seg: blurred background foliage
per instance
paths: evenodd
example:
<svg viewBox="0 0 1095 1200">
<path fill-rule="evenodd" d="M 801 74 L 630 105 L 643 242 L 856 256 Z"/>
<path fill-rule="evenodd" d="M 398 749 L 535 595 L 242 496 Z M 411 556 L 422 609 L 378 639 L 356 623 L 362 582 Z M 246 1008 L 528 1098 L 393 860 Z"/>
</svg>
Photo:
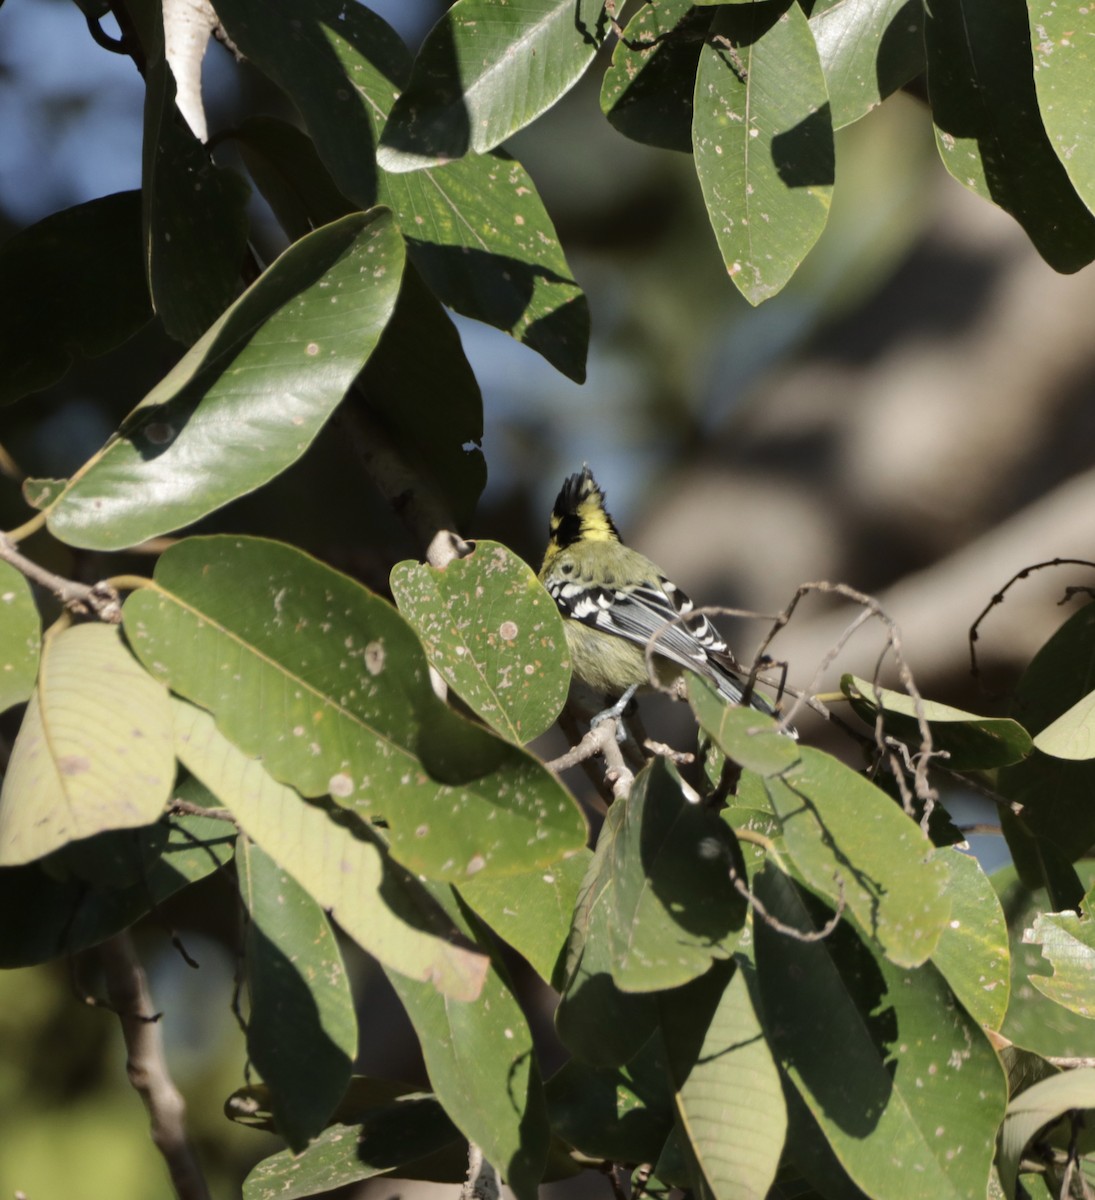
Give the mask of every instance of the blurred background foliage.
<svg viewBox="0 0 1095 1200">
<path fill-rule="evenodd" d="M 488 488 L 467 533 L 501 540 L 538 565 L 550 503 L 563 476 L 589 461 L 625 534 L 702 601 L 776 612 L 804 580 L 838 579 L 878 595 L 905 632 L 905 650 L 924 694 L 984 712 L 1000 711 L 1008 684 L 1061 618 L 1054 601 L 1084 575 L 1043 572 L 992 614 L 983 632 L 982 661 L 992 696 L 979 693 L 968 672 L 967 627 L 1007 577 L 1033 561 L 1086 552 L 1095 487 L 1094 271 L 1054 275 L 1009 217 L 955 184 L 936 157 L 929 117 L 915 94 L 900 93 L 836 136 L 840 185 L 825 234 L 786 290 L 755 310 L 729 285 L 688 159 L 626 140 L 606 123 L 597 104 L 602 71 L 595 69 L 561 103 L 507 146 L 535 179 L 593 313 L 588 380 L 579 388 L 501 332 L 456 318 L 484 395 Z M 76 962 L 0 974 L 0 1194 L 73 1199 L 169 1194 L 137 1097 L 128 1089 L 117 1022 L 80 1001 L 97 990 Z M 94 196 L 139 186 L 142 86 L 129 61 L 97 48 L 70 0 L 8 0 L 0 23 L 0 236 Z M 167 1047 L 215 1193 L 235 1188 L 249 1164 L 270 1152 L 270 1139 L 226 1122 L 219 1106 L 244 1073 L 244 1043 L 230 1010 L 234 950 L 224 931 L 225 886 L 215 876 L 143 931 L 154 996 L 171 1010 Z M 384 591 L 390 563 L 415 552 L 407 536 L 362 477 L 335 420 L 301 461 L 267 487 L 206 519 L 201 529 L 277 534 Z M 17 475 L 62 477 L 86 459 L 177 356 L 177 347 L 151 326 L 114 355 L 81 364 L 55 387 L 3 412 L 0 442 L 11 457 L 0 476 L 0 528 L 25 519 Z M 348 946 L 362 1000 L 362 1070 L 399 1077 L 421 1073 L 411 1035 L 377 972 Z M 286 105 L 254 71 L 230 69 L 225 50 L 212 46 L 204 70 L 212 129 L 256 108 L 283 113 Z M 814 598 L 776 645 L 803 686 L 847 617 Z M 371 5 L 415 47 L 445 5 L 436 0 L 393 0 Z M 72 576 L 97 579 L 96 557 L 37 537 L 28 552 Z M 834 669 L 870 675 L 882 636 L 861 635 Z M 276 225 L 254 197 L 255 240 L 269 252 L 278 249 Z M 171 946 L 164 928 L 175 928 L 201 969 L 194 972 Z M 755 626 L 738 629 L 738 654 L 748 659 Z"/>
</svg>

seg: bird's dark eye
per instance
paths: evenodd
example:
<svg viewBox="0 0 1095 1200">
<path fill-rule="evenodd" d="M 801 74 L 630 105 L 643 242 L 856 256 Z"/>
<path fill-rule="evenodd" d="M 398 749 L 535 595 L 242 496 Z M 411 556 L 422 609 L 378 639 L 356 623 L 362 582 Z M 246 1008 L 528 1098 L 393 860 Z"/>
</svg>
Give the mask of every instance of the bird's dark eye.
<svg viewBox="0 0 1095 1200">
<path fill-rule="evenodd" d="M 570 575 L 573 571 L 573 564 L 569 563 L 565 563 L 560 566 L 560 572 L 565 575 Z"/>
</svg>

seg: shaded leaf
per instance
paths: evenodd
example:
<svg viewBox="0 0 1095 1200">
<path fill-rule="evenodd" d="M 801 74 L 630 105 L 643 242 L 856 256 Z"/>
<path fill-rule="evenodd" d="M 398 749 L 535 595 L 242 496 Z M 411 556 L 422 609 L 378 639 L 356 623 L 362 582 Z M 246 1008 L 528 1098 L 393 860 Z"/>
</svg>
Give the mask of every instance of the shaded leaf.
<svg viewBox="0 0 1095 1200">
<path fill-rule="evenodd" d="M 466 1142 L 438 1102 L 433 1096 L 409 1094 L 379 1105 L 363 1114 L 353 1123 L 338 1123 L 325 1130 L 300 1156 L 286 1149 L 264 1160 L 254 1167 L 243 1184 L 243 1200 L 297 1200 L 397 1170 L 407 1179 L 438 1178 L 412 1165 L 451 1147 L 457 1170 L 456 1180 L 449 1171 L 440 1176 L 443 1181 L 457 1181 L 467 1169 Z"/>
<path fill-rule="evenodd" d="M 555 974 L 567 937 L 575 904 L 591 855 L 585 851 L 544 868 L 504 878 L 476 876 L 459 885 L 460 894 L 467 903 L 502 939 L 519 952 L 549 986 L 553 984 Z"/>
<path fill-rule="evenodd" d="M 688 153 L 692 150 L 693 97 L 700 53 L 714 14 L 688 0 L 653 0 L 634 15 L 613 50 L 612 62 L 603 79 L 600 97 L 601 107 L 611 124 L 624 135 L 643 143 Z"/>
<path fill-rule="evenodd" d="M 175 773 L 167 690 L 147 673 L 123 646 L 117 627 L 86 623 L 49 634 L 43 646 L 38 680 L 14 745 L 0 797 L 0 865 L 28 863 L 76 839 L 107 830 L 149 825 L 158 820 L 170 796 Z"/>
<path fill-rule="evenodd" d="M 919 827 L 884 793 L 839 761 L 811 747 L 799 747 L 801 762 L 778 777 L 763 780 L 770 806 L 782 824 L 783 847 L 810 888 L 835 905 L 842 900 L 868 935 L 878 941 L 887 957 L 899 965 L 916 966 L 932 955 L 948 916 L 950 904 L 945 890 L 949 872 L 942 862 L 932 859 L 932 846 Z"/>
<path fill-rule="evenodd" d="M 292 548 L 272 541 L 226 537 L 192 538 L 171 547 L 156 563 L 156 586 L 132 593 L 123 608 L 127 634 L 141 658 L 178 693 L 212 711 L 219 729 L 247 755 L 262 758 L 267 772 L 310 798 L 330 794 L 336 803 L 364 820 L 386 819 L 392 854 L 416 874 L 462 881 L 481 870 L 503 876 L 550 864 L 585 845 L 585 823 L 573 799 L 536 759 L 452 713 L 433 693 L 422 648 L 397 611 L 356 582 Z"/>
<path fill-rule="evenodd" d="M 144 52 L 146 89 L 142 165 L 143 235 L 148 284 L 154 308 L 168 334 L 187 345 L 194 343 L 241 291 L 241 272 L 249 230 L 246 208 L 250 189 L 235 171 L 215 165 L 208 149 L 192 134 L 175 105 L 175 81 L 165 57 L 161 8 L 153 4 L 137 4 L 131 14 Z"/>
<path fill-rule="evenodd" d="M 998 1061 L 976 1022 L 956 1003 L 940 974 L 929 964 L 914 969 L 902 968 L 873 953 L 849 923 L 843 921 L 823 941 L 797 941 L 760 920 L 754 923 L 757 968 L 766 1034 L 778 1058 L 852 1180 L 875 1200 L 962 1199 L 986 1193 L 997 1131 L 1006 1103 L 1005 1079 Z M 766 908 L 783 922 L 804 932 L 817 929 L 825 917 L 787 877 L 769 867 L 751 881 Z"/>
<path fill-rule="evenodd" d="M 702 1174 L 717 1200 L 763 1200 L 775 1179 L 788 1125 L 779 1074 L 753 1008 L 744 971 L 731 963 L 717 963 L 705 976 L 658 998 L 662 1029 L 679 1117 Z"/>
<path fill-rule="evenodd" d="M 1071 1110 L 1095 1110 L 1095 1068 L 1088 1067 L 1068 1071 L 1036 1083 L 1010 1102 L 1000 1135 L 1000 1178 L 1007 1197 L 1014 1197 L 1020 1164 L 1024 1149 L 1039 1130 Z"/>
<path fill-rule="evenodd" d="M 99 549 L 119 549 L 186 525 L 272 479 L 304 453 L 373 350 L 394 307 L 403 263 L 403 246 L 389 214 L 377 210 L 344 218 L 297 242 L 273 264 L 131 413 L 119 434 L 73 476 L 49 510 L 50 531 L 68 544 Z"/>
<path fill-rule="evenodd" d="M 236 856 L 241 895 L 248 917 L 244 949 L 244 965 L 249 1004 L 247 1044 L 249 1058 L 270 1089 L 278 1129 L 294 1150 L 302 1150 L 323 1128 L 348 1085 L 357 1048 L 357 1024 L 345 966 L 330 924 L 316 901 L 254 843 L 242 838 Z"/>
<path fill-rule="evenodd" d="M 0 969 L 32 965 L 79 952 L 120 932 L 182 888 L 209 875 L 232 858 L 236 831 L 229 823 L 204 817 L 186 816 L 165 820 L 166 842 L 160 825 L 98 836 L 113 839 L 119 852 L 124 846 L 127 861 L 145 862 L 152 847 L 159 851 L 143 870 L 131 872 L 135 881 L 124 886 L 95 886 L 74 875 L 61 879 L 45 871 L 40 864 L 0 868 L 0 905 L 5 912 L 21 912 L 21 920 L 0 923 Z M 175 794 L 194 803 L 202 802 L 197 788 L 183 784 Z"/>
<path fill-rule="evenodd" d="M 700 724 L 724 753 L 744 768 L 763 776 L 776 775 L 799 760 L 798 744 L 793 738 L 781 732 L 778 723 L 772 718 L 753 709 L 728 705 L 707 682 L 696 676 L 688 680 L 689 702 Z"/>
<path fill-rule="evenodd" d="M 950 916 L 932 955 L 932 961 L 968 1012 L 984 1027 L 999 1031 L 1006 1012 L 1010 995 L 1010 957 L 1007 924 L 995 891 L 976 858 L 951 847 L 940 847 L 934 857 L 947 865 L 951 876 L 946 888 L 951 904 Z"/>
<path fill-rule="evenodd" d="M 924 69 L 923 23 L 922 8 L 917 0 L 817 0 L 810 11 L 810 25 L 814 35 L 832 107 L 834 128 L 841 128 L 859 119 Z"/>
<path fill-rule="evenodd" d="M 1090 43 L 1095 35 L 1095 13 L 1083 4 L 1061 6 L 1041 0 L 1030 0 L 1027 6 L 1033 55 L 1034 81 L 1041 116 L 1050 142 L 1077 192 L 1091 210 L 1095 205 L 1095 157 L 1089 135 L 1095 116 L 1095 100 L 1090 85 L 1095 63 Z"/>
<path fill-rule="evenodd" d="M 575 84 L 592 61 L 608 30 L 603 0 L 531 0 L 512 6 L 485 0 L 460 0 L 446 11 L 421 46 L 409 84 L 396 103 L 382 136 L 378 160 L 387 171 L 410 171 L 461 157 L 469 150 L 481 153 L 491 150 L 549 108 Z"/>
<path fill-rule="evenodd" d="M 398 563 L 391 573 L 391 589 L 401 612 L 418 634 L 432 664 L 477 715 L 508 740 L 523 745 L 551 727 L 566 701 L 570 680 L 565 636 L 559 611 L 527 564 L 498 542 L 478 541 L 471 555 L 451 561 L 443 570 L 412 562 Z"/>
<path fill-rule="evenodd" d="M 1049 140 L 1038 109 L 1026 5 L 1023 0 L 960 0 L 926 9 L 925 32 L 928 88 L 939 151 L 948 170 L 963 185 L 1001 207 L 1017 220 L 1043 258 L 1057 271 L 1074 272 L 1095 258 L 1095 219 L 1078 197 Z"/>
<path fill-rule="evenodd" d="M 408 1014 L 418 1036 L 431 1086 L 450 1117 L 469 1140 L 477 1144 L 520 1200 L 535 1200 L 547 1158 L 549 1131 L 546 1106 L 529 1028 L 499 960 L 491 947 L 492 966 L 478 1000 L 470 1002 L 448 1001 L 433 988 L 392 974 L 388 976 Z M 489 934 L 457 904 L 450 890 L 432 884 L 431 891 L 468 938 L 489 946 Z"/>
<path fill-rule="evenodd" d="M 831 119 L 824 78 L 807 18 L 797 4 L 780 0 L 761 0 L 753 4 L 720 8 L 701 53 L 695 93 L 693 143 L 696 167 L 711 223 L 730 277 L 747 300 L 754 306 L 781 290 L 822 232 L 827 219 L 835 167 Z"/>
<path fill-rule="evenodd" d="M 1067 913 L 1040 914 L 1035 920 L 1032 930 L 1027 931 L 1024 940 L 1041 946 L 1044 957 L 1053 967 L 1053 976 L 1030 975 L 1030 982 L 1045 996 L 1083 1017 L 1095 1019 L 1095 920 L 1089 912 L 1086 916 Z"/>
<path fill-rule="evenodd" d="M 503 330 L 540 354 L 567 377 L 583 383 L 589 330 L 589 307 L 569 268 L 553 225 L 529 175 L 519 163 L 499 153 L 466 159 L 406 175 L 383 175 L 380 200 L 393 209 L 405 237 L 410 258 L 439 301 L 455 311 Z"/>
<path fill-rule="evenodd" d="M 1033 745 L 1030 735 L 1018 722 L 1009 718 L 985 718 L 933 701 L 921 700 L 921 711 L 931 730 L 933 750 L 947 751 L 946 766 L 956 771 L 985 770 L 1018 762 L 1030 754 Z M 884 713 L 884 731 L 918 750 L 922 740 L 915 699 L 906 693 L 879 687 L 869 681 L 845 673 L 841 680 L 841 689 L 860 718 L 873 727 L 880 706 Z"/>
<path fill-rule="evenodd" d="M 1042 730 L 1034 739 L 1034 745 L 1039 751 L 1052 757 L 1078 761 L 1095 758 L 1095 693 L 1089 693 Z"/>
<path fill-rule="evenodd" d="M 6 562 L 0 562 L 0 712 L 29 699 L 33 692 L 37 676 L 41 642 L 41 621 L 29 583 L 22 574 Z"/>
<path fill-rule="evenodd" d="M 64 377 L 76 356 L 94 357 L 118 347 L 153 317 L 141 248 L 141 193 L 124 191 L 57 212 L 9 238 L 0 248 L 0 275 L 5 281 L 0 293 L 0 405 L 49 387 Z M 110 278 L 110 288 L 103 288 L 103 278 Z"/>
<path fill-rule="evenodd" d="M 379 838 L 368 825 L 331 805 L 308 804 L 292 789 L 273 780 L 260 760 L 248 758 L 218 732 L 210 715 L 180 700 L 172 701 L 178 754 L 185 765 L 221 799 L 250 837 L 332 915 L 346 933 L 383 964 L 416 979 L 429 981 L 445 994 L 467 1001 L 478 996 L 488 964 L 485 956 L 460 943 L 449 920 L 416 881 L 390 861 Z"/>
</svg>

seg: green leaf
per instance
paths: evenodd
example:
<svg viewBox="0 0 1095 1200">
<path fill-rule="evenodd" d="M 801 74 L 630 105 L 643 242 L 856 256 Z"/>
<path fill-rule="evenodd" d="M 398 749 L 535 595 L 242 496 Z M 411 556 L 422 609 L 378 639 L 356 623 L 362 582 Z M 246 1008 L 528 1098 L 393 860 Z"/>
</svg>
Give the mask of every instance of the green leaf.
<svg viewBox="0 0 1095 1200">
<path fill-rule="evenodd" d="M 247 755 L 261 758 L 270 775 L 311 798 L 330 794 L 338 805 L 367 820 L 385 818 L 393 856 L 415 873 L 462 882 L 480 870 L 505 876 L 548 865 L 584 847 L 586 823 L 572 798 L 535 758 L 457 716 L 434 696 L 422 647 L 397 612 L 359 584 L 288 546 L 259 539 L 214 537 L 179 542 L 157 560 L 156 587 L 132 593 L 123 609 L 127 633 L 141 659 L 180 694 L 212 712 L 219 729 Z"/>
<path fill-rule="evenodd" d="M 339 1123 L 328 1128 L 300 1155 L 287 1150 L 267 1158 L 254 1167 L 243 1184 L 243 1200 L 297 1200 L 398 1170 L 405 1179 L 433 1178 L 410 1165 L 422 1159 L 429 1159 L 448 1148 L 457 1150 L 465 1172 L 467 1168 L 466 1142 L 438 1102 L 433 1096 L 409 1094 L 376 1106 L 352 1123 Z"/>
<path fill-rule="evenodd" d="M 83 624 L 46 636 L 38 679 L 14 745 L 0 797 L 0 866 L 28 863 L 76 839 L 107 830 L 138 827 L 156 822 L 170 797 L 175 771 L 167 691 L 130 656 L 115 626 Z"/>
<path fill-rule="evenodd" d="M 270 480 L 303 455 L 373 350 L 394 308 L 403 265 L 403 245 L 389 214 L 376 209 L 370 214 L 355 214 L 311 234 L 285 252 L 222 317 L 129 416 L 120 433 L 74 475 L 49 510 L 48 526 L 59 539 L 84 548 L 119 549 L 186 525 Z"/>
<path fill-rule="evenodd" d="M 978 1024 L 957 1005 L 942 978 L 930 964 L 908 970 L 877 956 L 846 921 L 820 941 L 798 941 L 758 918 L 754 924 L 757 968 L 766 1036 L 850 1178 L 874 1200 L 963 1200 L 986 1193 L 997 1130 L 1006 1104 L 1005 1077 Z M 767 910 L 784 923 L 805 932 L 819 928 L 824 918 L 787 877 L 768 867 L 751 881 Z"/>
<path fill-rule="evenodd" d="M 1075 861 L 1095 840 L 1095 806 L 1090 802 L 1095 785 L 1095 763 L 1090 759 L 1073 761 L 1051 756 L 1037 748 L 1026 760 L 999 772 L 998 789 L 1004 797 L 1022 804 L 1022 826 L 1037 839 L 1047 842 L 1069 861 Z M 1095 688 L 1095 605 L 1086 605 L 1073 614 L 1037 653 L 1018 684 L 1013 703 L 1013 716 L 1037 738 L 1064 714 L 1077 705 Z"/>
<path fill-rule="evenodd" d="M 627 1064 L 619 1068 L 593 1067 L 573 1058 L 544 1085 L 554 1132 L 584 1155 L 615 1162 L 648 1162 L 652 1148 L 663 1144 L 673 1126 L 673 1097 L 667 1078 L 667 1068 L 659 1034 L 651 1037 Z"/>
<path fill-rule="evenodd" d="M 374 150 L 378 129 L 394 96 L 410 73 L 410 55 L 400 38 L 382 19 L 363 6 L 334 0 L 296 0 L 290 5 L 272 5 L 261 0 L 225 0 L 217 11 L 232 39 L 246 57 L 287 93 L 300 113 L 319 154 L 341 191 L 364 210 L 376 203 L 377 175 Z M 292 187 L 309 189 L 308 180 L 296 175 Z"/>
<path fill-rule="evenodd" d="M 732 952 L 744 923 L 745 907 L 729 876 L 736 850 L 729 829 L 716 814 L 686 800 L 676 771 L 663 758 L 655 758 L 636 778 L 627 798 L 611 805 L 584 887 L 592 888 L 587 938 L 605 940 L 613 980 L 625 992 L 650 992 L 677 987 L 705 973 L 713 960 L 726 959 Z"/>
<path fill-rule="evenodd" d="M 5 280 L 0 295 L 0 405 L 49 387 L 65 376 L 75 356 L 91 357 L 103 354 L 122 344 L 153 317 L 141 249 L 141 198 L 139 192 L 125 192 L 107 196 L 55 213 L 9 238 L 0 249 L 0 276 Z M 111 287 L 102 287 L 107 277 Z"/>
<path fill-rule="evenodd" d="M 797 741 L 781 732 L 777 721 L 752 709 L 728 705 L 706 681 L 694 676 L 688 682 L 689 701 L 698 721 L 724 753 L 744 768 L 763 776 L 777 775 L 800 759 Z"/>
<path fill-rule="evenodd" d="M 565 637 L 559 611 L 527 564 L 498 542 L 479 541 L 471 555 L 452 561 L 443 570 L 412 562 L 398 563 L 391 573 L 391 589 L 401 612 L 415 629 L 433 666 L 477 715 L 508 740 L 523 745 L 551 727 L 566 701 L 570 681 Z"/>
<path fill-rule="evenodd" d="M 583 383 L 589 331 L 589 306 L 570 270 L 550 218 L 529 175 L 518 162 L 498 153 L 470 158 L 407 175 L 382 175 L 380 199 L 393 209 L 406 240 L 410 259 L 439 300 L 454 311 L 495 326 L 536 351 L 567 377 Z"/>
<path fill-rule="evenodd" d="M 116 853 L 137 864 L 145 864 L 151 847 L 160 852 L 136 876 L 136 881 L 122 886 L 91 886 L 83 879 L 71 876 L 59 880 L 36 863 L 25 866 L 0 868 L 0 910 L 24 914 L 19 921 L 0 922 L 0 969 L 27 966 L 74 954 L 121 931 L 184 887 L 211 874 L 232 858 L 236 832 L 229 823 L 204 817 L 185 816 L 137 830 L 100 835 L 95 840 L 112 838 Z M 197 788 L 184 785 L 175 791 L 179 797 L 200 804 Z"/>
<path fill-rule="evenodd" d="M 935 852 L 934 858 L 947 865 L 951 875 L 946 890 L 951 902 L 950 918 L 943 930 L 931 960 L 972 1017 L 987 1029 L 1000 1030 L 1010 999 L 1010 955 L 1006 920 L 992 885 L 973 856 L 950 847 L 940 847 Z"/>
<path fill-rule="evenodd" d="M 819 0 L 812 7 L 810 19 L 832 107 L 834 129 L 839 129 L 860 119 L 884 99 L 924 70 L 924 59 L 922 6 L 917 0 Z"/>
<path fill-rule="evenodd" d="M 535 1200 L 547 1158 L 549 1135 L 546 1105 L 528 1025 L 496 954 L 492 950 L 492 966 L 479 999 L 470 1002 L 448 1001 L 431 987 L 394 974 L 388 976 L 408 1014 L 418 1036 L 431 1086 L 450 1117 L 469 1140 L 475 1142 L 520 1200 Z M 469 938 L 489 944 L 489 934 L 450 899 L 445 909 Z M 446 890 L 433 884 L 432 893 L 442 902 Z"/>
<path fill-rule="evenodd" d="M 693 141 L 696 167 L 711 223 L 730 277 L 747 300 L 755 306 L 781 290 L 820 235 L 827 219 L 835 167 L 831 119 L 824 78 L 810 26 L 799 5 L 781 0 L 760 0 L 755 4 L 720 8 L 701 53 L 694 102 Z"/>
<path fill-rule="evenodd" d="M 613 127 L 634 140 L 657 147 L 690 153 L 692 149 L 693 96 L 700 54 L 714 14 L 688 0 L 654 0 L 635 13 L 614 48 L 611 64 L 605 74 L 600 95 L 601 107 Z"/>
<path fill-rule="evenodd" d="M 986 770 L 1019 762 L 1030 754 L 1033 744 L 1030 735 L 1017 721 L 1007 718 L 985 718 L 934 701 L 922 700 L 921 710 L 932 734 L 933 749 L 947 751 L 946 766 L 957 771 Z M 915 699 L 906 693 L 883 688 L 849 673 L 841 678 L 841 689 L 860 718 L 873 727 L 880 706 L 885 714 L 884 731 L 918 750 L 922 740 Z"/>
<path fill-rule="evenodd" d="M 1039 914 L 1025 940 L 1041 946 L 1044 957 L 1053 966 L 1053 974 L 1048 978 L 1038 975 L 1029 976 L 1030 982 L 1047 997 L 1082 1017 L 1095 1019 L 1095 917 L 1065 913 Z"/>
<path fill-rule="evenodd" d="M 243 838 L 237 850 L 240 889 L 249 918 L 245 937 L 245 976 L 250 1004 L 247 1032 L 248 1056 L 269 1087 L 278 1128 L 294 1150 L 302 1150 L 323 1128 L 348 1085 L 357 1048 L 357 1024 L 346 970 L 331 926 L 317 902 L 256 845 Z"/>
<path fill-rule="evenodd" d="M 1095 207 L 1095 152 L 1090 144 L 1089 131 L 1095 119 L 1095 99 L 1090 88 L 1095 62 L 1090 43 L 1095 35 L 1095 13 L 1087 6 L 1078 4 L 1061 8 L 1044 0 L 1028 0 L 1028 17 L 1033 54 L 1034 80 L 1040 111 L 1049 140 L 1076 190 L 1090 208 Z"/>
<path fill-rule="evenodd" d="M 781 823 L 784 848 L 810 888 L 834 905 L 842 900 L 867 934 L 878 941 L 888 959 L 901 966 L 918 966 L 932 955 L 950 912 L 950 902 L 945 890 L 949 873 L 944 863 L 932 859 L 932 845 L 920 829 L 892 800 L 857 773 L 830 756 L 810 747 L 799 747 L 801 762 L 780 776 L 763 780 L 768 802 Z"/>
<path fill-rule="evenodd" d="M 1008 1197 L 1014 1197 L 1023 1151 L 1039 1130 L 1073 1110 L 1095 1110 L 1095 1068 L 1087 1067 L 1067 1071 L 1032 1086 L 1018 1096 L 1009 1104 L 1000 1135 L 1000 1156 L 999 1169 L 1001 1182 Z"/>
<path fill-rule="evenodd" d="M 1052 757 L 1076 761 L 1080 761 L 1095 758 L 1095 691 L 1083 697 L 1042 730 L 1034 739 L 1033 744 L 1039 751 Z"/>
<path fill-rule="evenodd" d="M 745 972 L 730 962 L 716 964 L 703 978 L 659 997 L 661 1028 L 675 1091 L 679 1118 L 705 1180 L 717 1200 L 763 1200 L 774 1182 L 788 1124 L 779 1075 L 750 998 Z"/>
<path fill-rule="evenodd" d="M 483 433 L 483 405 L 478 383 L 464 352 L 458 330 L 411 264 L 407 264 L 394 313 L 352 393 L 352 403 L 363 402 L 405 462 L 438 491 L 458 528 L 465 528 L 470 521 L 486 481 L 486 464 L 481 448 Z M 436 403 L 437 396 L 444 396 L 444 404 Z M 422 354 L 423 345 L 430 348 L 429 354 Z"/>
<path fill-rule="evenodd" d="M 247 757 L 218 732 L 210 715 L 182 701 L 173 700 L 177 751 L 182 762 L 222 800 L 249 836 L 331 914 L 348 935 L 383 964 L 412 978 L 431 982 L 440 992 L 465 1001 L 478 996 L 488 964 L 485 956 L 461 943 L 448 919 L 417 882 L 391 862 L 380 839 L 367 824 L 332 806 L 306 803 L 295 790 L 273 780 L 259 760 Z"/>
<path fill-rule="evenodd" d="M 1047 135 L 1038 108 L 1025 0 L 958 0 L 926 9 L 925 35 L 928 87 L 939 150 L 948 171 L 963 185 L 1009 212 L 1021 225 L 1039 253 L 1056 271 L 1073 272 L 1095 259 L 1095 219 L 1078 196 Z"/>
<path fill-rule="evenodd" d="M 494 0 L 458 0 L 440 19 L 421 48 L 408 86 L 396 103 L 382 136 L 378 160 L 387 171 L 411 171 L 461 157 L 469 150 L 481 153 L 492 149 L 555 104 L 582 77 L 608 32 L 603 0 L 526 0 L 520 5 L 499 4 Z"/>
<path fill-rule="evenodd" d="M 28 700 L 33 693 L 38 670 L 41 641 L 41 621 L 29 583 L 22 574 L 6 562 L 0 562 L 0 712 Z"/>
<path fill-rule="evenodd" d="M 519 952 L 547 984 L 551 986 L 569 932 L 573 911 L 591 856 L 587 850 L 544 868 L 504 878 L 476 876 L 459 886 L 460 896 L 502 939 Z"/>
<path fill-rule="evenodd" d="M 153 306 L 168 334 L 187 345 L 196 341 L 238 294 L 249 229 L 246 207 L 250 188 L 234 171 L 216 166 L 208 150 L 179 118 L 175 105 L 175 81 L 164 55 L 162 15 L 158 4 L 135 4 L 131 14 L 144 52 L 146 92 L 142 163 L 142 186 L 144 254 Z"/>
</svg>

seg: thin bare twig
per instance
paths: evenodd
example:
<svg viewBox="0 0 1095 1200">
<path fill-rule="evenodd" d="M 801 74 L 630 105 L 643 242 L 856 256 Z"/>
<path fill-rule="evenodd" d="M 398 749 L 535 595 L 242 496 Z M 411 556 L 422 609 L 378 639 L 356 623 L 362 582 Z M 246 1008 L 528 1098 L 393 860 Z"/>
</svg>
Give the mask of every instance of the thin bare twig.
<svg viewBox="0 0 1095 1200">
<path fill-rule="evenodd" d="M 185 1103 L 168 1071 L 157 1014 L 153 1013 L 146 977 L 128 933 L 123 932 L 103 943 L 99 949 L 109 1001 L 120 1020 L 127 1051 L 127 1071 L 131 1084 L 141 1097 L 149 1114 L 152 1140 L 165 1159 L 178 1200 L 209 1200 L 210 1194 L 187 1133 L 185 1123 Z"/>
<path fill-rule="evenodd" d="M 30 580 L 49 590 L 67 608 L 78 613 L 93 613 L 102 620 L 118 624 L 121 619 L 121 608 L 118 594 L 115 588 L 104 582 L 88 585 L 67 579 L 42 567 L 21 553 L 9 536 L 0 533 L 0 560 L 6 561 Z"/>
<path fill-rule="evenodd" d="M 606 779 L 610 784 L 614 799 L 619 799 L 629 794 L 634 775 L 625 762 L 617 736 L 620 718 L 608 718 L 593 725 L 577 745 L 564 754 L 545 765 L 554 775 L 597 756 L 602 757 L 606 765 Z"/>
<path fill-rule="evenodd" d="M 837 907 L 832 917 L 821 929 L 810 932 L 805 932 L 784 923 L 773 915 L 750 889 L 748 885 L 738 874 L 732 865 L 729 870 L 729 876 L 736 890 L 756 913 L 770 928 L 795 940 L 806 942 L 814 942 L 822 940 L 829 936 L 839 923 L 846 906 L 843 880 L 838 876 L 834 876 L 838 890 Z"/>
<path fill-rule="evenodd" d="M 468 1172 L 460 1193 L 460 1200 L 498 1200 L 500 1193 L 500 1187 L 497 1171 L 484 1156 L 480 1147 L 474 1142 L 468 1142 Z"/>
</svg>

